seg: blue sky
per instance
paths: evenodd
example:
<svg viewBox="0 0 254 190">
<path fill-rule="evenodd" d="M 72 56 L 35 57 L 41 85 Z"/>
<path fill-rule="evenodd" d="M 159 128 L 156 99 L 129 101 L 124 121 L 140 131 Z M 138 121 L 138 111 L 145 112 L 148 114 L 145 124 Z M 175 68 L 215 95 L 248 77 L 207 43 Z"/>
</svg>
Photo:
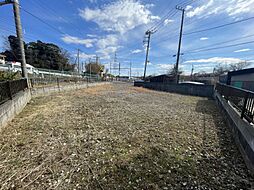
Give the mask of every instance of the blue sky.
<svg viewBox="0 0 254 190">
<path fill-rule="evenodd" d="M 145 31 L 157 25 L 157 32 L 151 36 L 151 46 L 148 69 L 148 74 L 159 74 L 166 73 L 176 61 L 174 55 L 177 51 L 179 29 L 181 16 L 181 12 L 174 9 L 177 4 L 184 5 L 186 11 L 186 15 L 184 31 L 185 34 L 191 32 L 208 28 L 232 22 L 254 16 L 254 0 L 192 0 L 171 0 L 88 0 L 67 0 L 63 1 L 55 0 L 19 0 L 23 9 L 37 16 L 52 27 L 48 26 L 22 10 L 21 15 L 25 40 L 26 42 L 38 40 L 55 43 L 61 47 L 68 50 L 74 57 L 78 48 L 82 51 L 81 53 L 82 61 L 87 61 L 88 59 L 98 55 L 102 63 L 108 68 L 109 62 L 113 61 L 115 50 L 117 53 L 117 57 L 123 67 L 128 68 L 131 61 L 134 75 L 142 75 L 144 67 L 145 54 L 143 42 Z M 205 47 L 210 48 L 230 45 L 252 41 L 254 32 L 254 18 L 247 21 L 214 30 L 212 30 L 183 36 L 183 42 L 181 62 L 181 67 L 185 74 L 190 74 L 193 63 L 195 72 L 203 71 L 212 72 L 215 65 L 222 64 L 228 64 L 246 60 L 252 63 L 254 59 L 253 44 L 249 44 L 227 48 L 201 52 L 188 53 L 196 49 Z M 12 10 L 10 5 L 0 6 L 0 30 L 1 34 L 0 47 L 4 49 L 4 37 L 15 33 Z M 123 70 L 121 74 L 128 74 L 128 70 Z M 250 35 L 252 37 L 237 39 Z M 217 43 L 222 43 L 219 45 L 213 45 Z"/>
</svg>

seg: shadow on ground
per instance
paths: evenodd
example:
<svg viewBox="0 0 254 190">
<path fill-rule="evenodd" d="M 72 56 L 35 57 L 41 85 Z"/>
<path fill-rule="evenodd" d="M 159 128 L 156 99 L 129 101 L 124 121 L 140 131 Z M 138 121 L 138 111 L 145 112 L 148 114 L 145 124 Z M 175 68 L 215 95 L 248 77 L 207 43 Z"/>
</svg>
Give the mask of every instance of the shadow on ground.
<svg viewBox="0 0 254 190">
<path fill-rule="evenodd" d="M 229 190 L 238 189 L 252 189 L 252 178 L 248 173 L 240 154 L 236 147 L 232 137 L 230 131 L 226 126 L 221 114 L 215 104 L 213 100 L 202 100 L 197 101 L 196 110 L 202 116 L 203 122 L 203 133 L 202 146 L 200 150 L 192 151 L 187 154 L 183 154 L 176 149 L 166 149 L 160 146 L 152 145 L 125 162 L 119 160 L 112 168 L 112 170 L 102 174 L 90 183 L 90 188 L 119 189 L 192 189 L 225 189 Z M 213 125 L 207 125 L 207 122 L 213 122 Z"/>
</svg>

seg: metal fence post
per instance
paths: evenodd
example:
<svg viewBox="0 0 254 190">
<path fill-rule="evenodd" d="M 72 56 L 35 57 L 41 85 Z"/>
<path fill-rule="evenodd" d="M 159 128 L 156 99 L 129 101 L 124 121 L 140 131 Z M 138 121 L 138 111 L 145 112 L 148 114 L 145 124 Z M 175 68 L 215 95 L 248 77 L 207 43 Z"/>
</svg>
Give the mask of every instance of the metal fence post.
<svg viewBox="0 0 254 190">
<path fill-rule="evenodd" d="M 57 76 L 57 85 L 60 92 L 60 87 L 59 78 Z"/>
<path fill-rule="evenodd" d="M 245 111 L 246 111 L 246 107 L 248 100 L 249 94 L 246 94 L 244 99 L 244 103 L 241 115 L 241 119 L 245 118 L 244 117 Z"/>
<path fill-rule="evenodd" d="M 12 95 L 11 86 L 11 82 L 9 81 L 8 80 L 6 84 L 7 86 L 7 92 L 10 99 L 11 101 L 12 99 Z"/>
<path fill-rule="evenodd" d="M 34 87 L 34 84 L 33 79 L 30 79 L 30 83 L 32 88 Z"/>
</svg>

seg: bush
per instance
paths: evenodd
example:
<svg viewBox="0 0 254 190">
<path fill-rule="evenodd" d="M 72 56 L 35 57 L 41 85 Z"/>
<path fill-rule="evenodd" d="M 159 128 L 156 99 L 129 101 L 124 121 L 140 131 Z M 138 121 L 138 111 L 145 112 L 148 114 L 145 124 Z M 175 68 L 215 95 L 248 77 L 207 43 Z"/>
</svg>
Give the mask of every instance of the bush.
<svg viewBox="0 0 254 190">
<path fill-rule="evenodd" d="M 10 72 L 0 71 L 0 81 L 15 80 L 22 78 L 21 77 L 20 72 L 14 72 L 16 73 Z"/>
</svg>

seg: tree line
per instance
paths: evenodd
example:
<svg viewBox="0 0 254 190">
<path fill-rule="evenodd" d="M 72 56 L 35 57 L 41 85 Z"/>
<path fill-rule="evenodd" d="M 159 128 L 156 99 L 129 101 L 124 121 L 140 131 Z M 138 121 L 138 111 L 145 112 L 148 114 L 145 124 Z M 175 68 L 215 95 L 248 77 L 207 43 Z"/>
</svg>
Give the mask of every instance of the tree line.
<svg viewBox="0 0 254 190">
<path fill-rule="evenodd" d="M 69 53 L 65 50 L 52 43 L 45 43 L 39 40 L 35 42 L 24 43 L 26 58 L 27 64 L 29 64 L 37 68 L 53 69 L 54 70 L 73 71 L 76 65 L 72 64 L 71 63 L 71 57 Z M 10 35 L 7 39 L 5 45 L 5 51 L 0 54 L 2 54 L 6 56 L 6 61 L 10 61 L 21 62 L 21 57 L 19 43 L 18 38 L 15 36 Z"/>
</svg>

